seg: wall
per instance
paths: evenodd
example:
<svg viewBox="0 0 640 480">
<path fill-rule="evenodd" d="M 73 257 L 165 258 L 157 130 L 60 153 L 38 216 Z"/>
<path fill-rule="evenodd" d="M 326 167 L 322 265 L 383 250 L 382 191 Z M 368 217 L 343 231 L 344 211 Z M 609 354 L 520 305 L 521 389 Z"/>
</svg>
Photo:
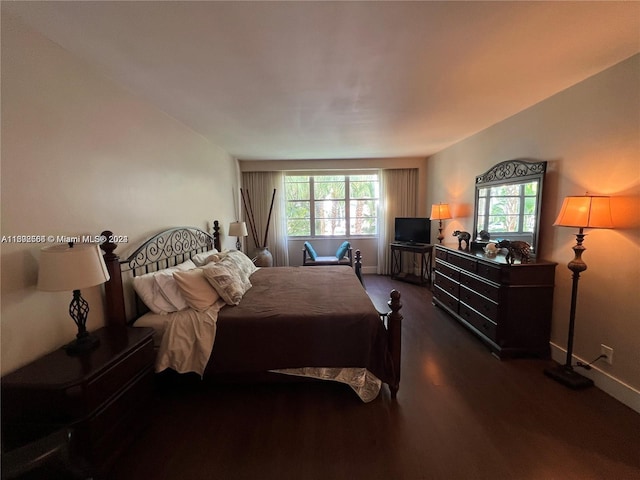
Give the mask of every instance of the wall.
<svg viewBox="0 0 640 480">
<path fill-rule="evenodd" d="M 108 80 L 54 44 L 4 14 L 2 18 L 2 126 L 1 235 L 58 235 L 97 234 L 106 229 L 128 237 L 129 243 L 119 246 L 120 254 L 153 233 L 169 226 L 190 225 L 208 229 L 213 219 L 220 219 L 223 230 L 234 217 L 231 185 L 238 185 L 239 171 L 235 160 L 202 137 Z M 6 373 L 73 339 L 77 329 L 67 313 L 72 292 L 48 293 L 36 290 L 39 249 L 46 244 L 3 243 L 1 253 L 1 371 Z M 82 291 L 91 308 L 88 323 L 89 331 L 104 324 L 101 286 Z M 224 239 L 225 246 L 233 247 L 235 239 Z"/>
<path fill-rule="evenodd" d="M 615 395 L 624 396 L 640 411 L 640 300 L 637 280 L 640 276 L 640 56 L 636 55 L 564 91 L 429 158 L 426 189 L 429 204 L 447 200 L 451 205 L 454 219 L 445 221 L 445 243 L 458 246 L 451 234 L 456 229 L 471 231 L 473 227 L 474 179 L 495 163 L 514 158 L 528 158 L 548 161 L 548 171 L 545 180 L 541 221 L 540 253 L 542 258 L 557 262 L 552 331 L 552 340 L 555 356 L 562 360 L 562 349 L 566 348 L 571 289 L 571 272 L 565 267 L 573 257 L 576 229 L 552 226 L 565 196 L 589 193 L 613 196 L 613 215 L 617 228 L 613 230 L 588 230 L 584 245 L 587 249 L 582 257 L 589 269 L 582 274 L 579 285 L 574 354 L 589 362 L 599 356 L 601 342 L 614 348 L 614 363 L 610 366 L 601 361 L 597 363 L 597 384 Z"/>
</svg>

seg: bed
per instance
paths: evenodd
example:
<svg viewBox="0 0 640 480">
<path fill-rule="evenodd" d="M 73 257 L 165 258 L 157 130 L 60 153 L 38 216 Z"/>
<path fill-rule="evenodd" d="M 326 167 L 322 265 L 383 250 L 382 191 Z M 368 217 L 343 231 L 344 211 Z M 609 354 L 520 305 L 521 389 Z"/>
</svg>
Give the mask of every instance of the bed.
<svg viewBox="0 0 640 480">
<path fill-rule="evenodd" d="M 362 285 L 360 275 L 360 256 L 356 254 L 356 268 L 330 267 L 315 269 L 300 267 L 279 267 L 259 268 L 245 263 L 246 256 L 238 251 L 221 252 L 217 220 L 212 235 L 197 228 L 181 227 L 162 231 L 148 239 L 123 260 L 117 256 L 115 242 L 103 243 L 104 257 L 111 278 L 105 287 L 107 318 L 110 324 L 130 327 L 151 326 L 156 332 L 158 352 L 155 371 L 174 370 L 179 373 L 196 372 L 205 380 L 262 373 L 338 381 L 348 384 L 365 403 L 377 397 L 383 382 L 388 385 L 392 398 L 398 394 L 400 375 L 401 333 L 400 293 L 391 291 L 388 312 L 377 311 Z M 237 262 L 240 282 L 249 285 L 240 296 L 227 295 L 224 285 L 214 304 L 199 304 L 183 284 L 185 279 L 213 275 L 218 271 L 227 272 L 230 263 Z M 151 277 L 155 278 L 154 286 L 177 282 L 181 292 L 189 305 L 174 312 L 165 313 L 145 296 L 139 285 Z M 113 238 L 106 230 L 103 236 Z M 163 289 L 161 297 L 169 298 Z"/>
</svg>

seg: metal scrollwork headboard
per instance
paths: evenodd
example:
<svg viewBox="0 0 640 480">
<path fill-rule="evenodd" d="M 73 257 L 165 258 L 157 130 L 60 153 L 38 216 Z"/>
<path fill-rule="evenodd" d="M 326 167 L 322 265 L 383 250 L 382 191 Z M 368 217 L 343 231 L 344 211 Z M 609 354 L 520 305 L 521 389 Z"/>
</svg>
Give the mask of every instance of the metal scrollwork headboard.
<svg viewBox="0 0 640 480">
<path fill-rule="evenodd" d="M 190 258 L 196 254 L 214 248 L 215 238 L 203 230 L 191 227 L 176 227 L 162 232 L 148 239 L 125 260 L 120 262 L 126 266 L 123 271 L 127 269 L 134 271 L 134 277 L 137 269 L 154 270 L 167 267 Z"/>
</svg>

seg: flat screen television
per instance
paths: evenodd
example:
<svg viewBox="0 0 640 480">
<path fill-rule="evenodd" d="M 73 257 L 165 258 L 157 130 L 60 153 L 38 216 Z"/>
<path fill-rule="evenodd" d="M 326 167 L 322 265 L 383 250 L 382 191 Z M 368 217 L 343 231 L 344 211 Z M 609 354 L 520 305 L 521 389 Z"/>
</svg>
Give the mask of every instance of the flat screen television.
<svg viewBox="0 0 640 480">
<path fill-rule="evenodd" d="M 395 231 L 394 242 L 413 244 L 430 244 L 430 228 L 431 224 L 429 218 L 397 217 L 395 219 Z"/>
</svg>

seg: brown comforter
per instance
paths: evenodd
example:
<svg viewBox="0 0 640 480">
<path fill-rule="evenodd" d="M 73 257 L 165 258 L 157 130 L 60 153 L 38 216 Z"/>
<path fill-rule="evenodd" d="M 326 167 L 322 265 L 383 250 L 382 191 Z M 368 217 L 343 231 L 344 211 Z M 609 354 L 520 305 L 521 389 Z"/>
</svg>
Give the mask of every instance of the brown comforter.
<svg viewBox="0 0 640 480">
<path fill-rule="evenodd" d="M 352 269 L 342 266 L 324 267 L 279 267 L 258 269 L 250 278 L 252 285 L 238 306 L 226 306 L 219 312 L 216 339 L 205 375 L 211 373 L 260 372 L 275 369 L 305 367 L 364 367 L 385 383 L 393 379 L 390 355 L 387 348 L 387 334 L 377 312 Z"/>
</svg>

